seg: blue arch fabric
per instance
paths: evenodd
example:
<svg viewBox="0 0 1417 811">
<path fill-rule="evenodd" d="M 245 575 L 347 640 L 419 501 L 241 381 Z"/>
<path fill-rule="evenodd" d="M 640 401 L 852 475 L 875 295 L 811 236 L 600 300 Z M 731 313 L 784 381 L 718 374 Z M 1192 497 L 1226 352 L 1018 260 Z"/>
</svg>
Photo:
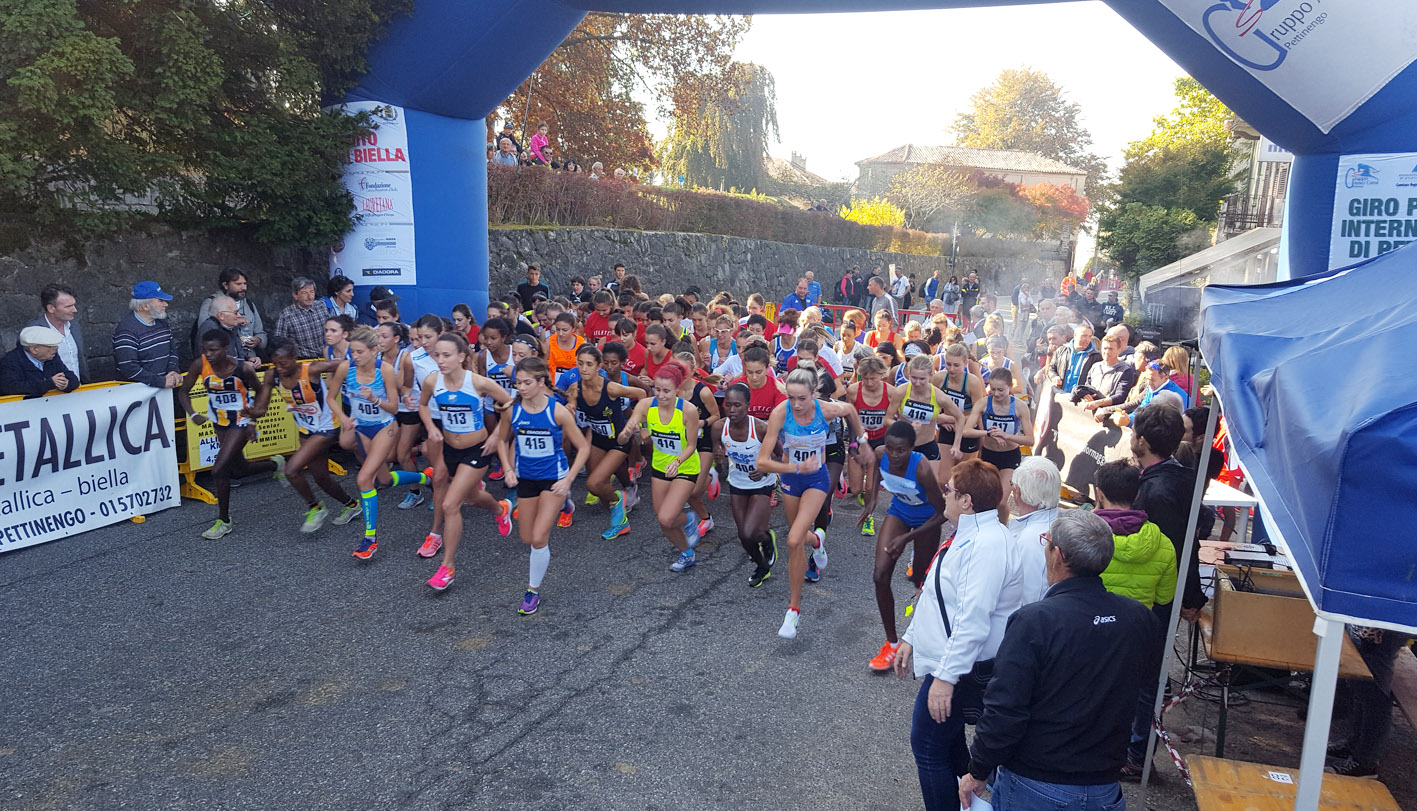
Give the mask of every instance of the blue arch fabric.
<svg viewBox="0 0 1417 811">
<path fill-rule="evenodd" d="M 1406 303 L 1417 299 L 1417 250 L 1407 247 L 1352 267 L 1304 279 L 1252 287 L 1209 286 L 1203 294 L 1201 349 L 1223 406 L 1231 441 L 1266 513 L 1270 533 L 1282 538 L 1317 610 L 1331 618 L 1417 630 L 1417 457 L 1417 378 L 1406 372 L 1417 338 L 1417 311 Z"/>
</svg>

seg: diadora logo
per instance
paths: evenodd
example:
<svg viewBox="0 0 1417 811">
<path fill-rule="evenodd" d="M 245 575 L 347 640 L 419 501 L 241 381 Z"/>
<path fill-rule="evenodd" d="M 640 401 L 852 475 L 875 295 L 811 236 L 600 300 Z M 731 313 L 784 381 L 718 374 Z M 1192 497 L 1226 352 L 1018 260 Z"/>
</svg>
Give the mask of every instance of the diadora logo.
<svg viewBox="0 0 1417 811">
<path fill-rule="evenodd" d="M 1116 621 L 1115 616 L 1095 616 L 1093 622 L 1095 626 L 1102 624 L 1113 623 Z"/>
<path fill-rule="evenodd" d="M 1360 163 L 1355 167 L 1346 170 L 1344 177 L 1345 188 L 1351 189 L 1379 185 L 1378 170 L 1367 164 Z"/>
<path fill-rule="evenodd" d="M 364 240 L 364 245 L 367 250 L 372 251 L 380 247 L 387 247 L 392 248 L 397 246 L 397 239 L 392 237 L 382 239 L 370 237 Z"/>
<path fill-rule="evenodd" d="M 1202 13 L 1202 23 L 1205 31 L 1219 49 L 1239 64 L 1257 71 L 1271 71 L 1280 67 L 1291 49 L 1327 19 L 1327 13 L 1318 9 L 1325 0 L 1218 0 Z"/>
</svg>

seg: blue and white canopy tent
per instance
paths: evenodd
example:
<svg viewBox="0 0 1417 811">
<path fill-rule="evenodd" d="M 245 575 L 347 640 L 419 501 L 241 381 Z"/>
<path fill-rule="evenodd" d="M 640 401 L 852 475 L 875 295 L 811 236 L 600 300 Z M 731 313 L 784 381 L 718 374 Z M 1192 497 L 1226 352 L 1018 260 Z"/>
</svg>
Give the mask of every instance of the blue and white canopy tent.
<svg viewBox="0 0 1417 811">
<path fill-rule="evenodd" d="M 1408 344 L 1398 343 L 1401 315 L 1374 308 L 1382 301 L 1411 302 L 1412 278 L 1392 269 L 1415 260 L 1410 249 L 1319 281 L 1247 291 L 1219 288 L 1206 294 L 1203 343 L 1242 463 L 1292 555 L 1320 618 L 1319 659 L 1296 806 L 1316 809 L 1341 620 L 1406 628 L 1417 626 L 1410 535 L 1413 483 L 1417 483 L 1411 437 L 1413 383 L 1368 370 L 1405 368 Z M 1417 239 L 1417 3 L 1410 0 L 1105 0 L 1111 7 L 1264 135 L 1293 154 L 1280 278 L 1316 276 Z M 370 53 L 370 71 L 345 101 L 357 109 L 379 108 L 388 128 L 352 152 L 347 184 L 367 216 L 332 254 L 332 268 L 352 277 L 361 291 L 388 284 L 416 311 L 463 299 L 480 312 L 488 300 L 485 119 L 590 11 L 690 13 L 801 13 L 1005 5 L 999 0 L 503 0 L 420 0 Z"/>
</svg>

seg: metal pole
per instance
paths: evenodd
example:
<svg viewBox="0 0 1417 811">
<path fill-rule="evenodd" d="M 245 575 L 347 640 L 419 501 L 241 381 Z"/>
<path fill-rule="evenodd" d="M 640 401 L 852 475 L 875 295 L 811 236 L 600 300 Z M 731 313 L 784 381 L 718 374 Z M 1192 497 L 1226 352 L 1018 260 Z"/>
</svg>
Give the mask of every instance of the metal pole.
<svg viewBox="0 0 1417 811">
<path fill-rule="evenodd" d="M 1346 631 L 1342 623 L 1317 617 L 1313 631 L 1319 638 L 1309 700 L 1295 805 L 1295 811 L 1317 811 L 1320 799 L 1326 750 L 1329 733 L 1343 638 Z"/>
<path fill-rule="evenodd" d="M 1198 464 L 1190 514 L 1182 556 L 1177 562 L 1178 582 L 1169 620 L 1166 627 L 1166 640 L 1161 671 L 1153 705 L 1153 723 L 1162 706 L 1174 651 L 1175 634 L 1179 622 L 1183 599 L 1189 575 L 1189 564 L 1197 542 L 1195 538 L 1199 511 L 1207 484 L 1207 471 L 1220 412 L 1220 404 L 1218 395 L 1210 408 L 1204 443 Z M 1138 808 L 1145 808 L 1146 795 L 1150 777 L 1157 736 L 1149 733 L 1139 798 L 1136 804 Z"/>
</svg>

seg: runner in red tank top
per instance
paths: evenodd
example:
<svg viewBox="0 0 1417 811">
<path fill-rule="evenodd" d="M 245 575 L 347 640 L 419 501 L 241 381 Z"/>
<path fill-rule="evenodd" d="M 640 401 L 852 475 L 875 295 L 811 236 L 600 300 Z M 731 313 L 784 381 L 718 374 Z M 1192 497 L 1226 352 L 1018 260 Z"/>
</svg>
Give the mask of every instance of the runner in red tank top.
<svg viewBox="0 0 1417 811">
<path fill-rule="evenodd" d="M 878 451 L 883 445 L 888 426 L 886 415 L 889 409 L 892 387 L 886 383 L 890 369 L 880 356 L 874 355 L 860 359 L 855 370 L 858 380 L 847 389 L 846 400 L 855 406 L 870 445 Z M 869 471 L 859 466 L 853 456 L 849 456 L 847 478 L 849 491 L 863 507 L 866 500 L 864 487 L 869 483 Z M 875 535 L 875 522 L 873 517 L 868 517 L 863 526 L 863 535 Z M 879 388 L 879 396 L 872 395 L 868 390 Z"/>
<path fill-rule="evenodd" d="M 774 407 L 787 399 L 781 384 L 767 372 L 772 359 L 771 352 L 761 345 L 755 345 L 744 350 L 742 356 L 744 374 L 729 383 L 742 382 L 747 384 L 750 390 L 749 414 L 753 417 L 766 420 L 771 415 Z"/>
</svg>

